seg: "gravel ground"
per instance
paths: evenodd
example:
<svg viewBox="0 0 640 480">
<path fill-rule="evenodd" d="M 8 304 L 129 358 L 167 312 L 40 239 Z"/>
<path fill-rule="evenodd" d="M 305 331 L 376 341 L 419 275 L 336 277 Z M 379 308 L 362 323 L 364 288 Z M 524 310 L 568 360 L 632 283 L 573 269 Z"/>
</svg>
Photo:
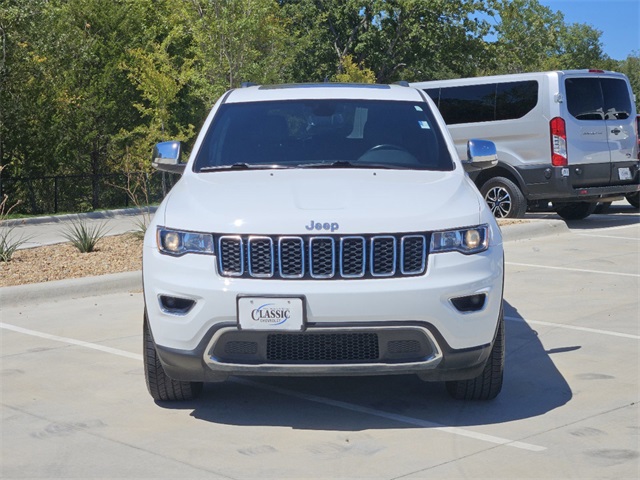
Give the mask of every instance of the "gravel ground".
<svg viewBox="0 0 640 480">
<path fill-rule="evenodd" d="M 130 234 L 104 237 L 97 244 L 96 251 L 89 253 L 81 253 L 69 243 L 59 244 L 15 251 L 11 262 L 0 262 L 0 287 L 44 282 L 64 279 L 140 270 L 142 263 L 142 241 L 135 238 Z"/>
</svg>

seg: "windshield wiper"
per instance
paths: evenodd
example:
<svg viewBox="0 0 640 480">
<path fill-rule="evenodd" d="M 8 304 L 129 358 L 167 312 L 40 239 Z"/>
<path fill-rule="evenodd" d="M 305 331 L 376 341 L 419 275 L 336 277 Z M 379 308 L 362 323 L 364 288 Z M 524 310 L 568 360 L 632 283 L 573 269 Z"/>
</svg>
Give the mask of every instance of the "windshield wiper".
<svg viewBox="0 0 640 480">
<path fill-rule="evenodd" d="M 276 169 L 291 168 L 286 166 L 267 164 L 252 164 L 241 162 L 229 165 L 225 165 L 205 166 L 199 169 L 198 172 L 207 172 L 223 170 L 240 170 L 263 169 Z"/>
<path fill-rule="evenodd" d="M 343 168 L 366 169 L 409 169 L 410 167 L 377 163 L 354 162 L 339 160 L 340 161 L 329 162 L 325 162 L 302 164 L 300 164 L 296 167 L 301 168 L 327 169 L 336 168 Z"/>
<path fill-rule="evenodd" d="M 356 168 L 354 164 L 348 161 L 338 160 L 340 161 L 327 162 L 305 163 L 296 165 L 299 168 Z"/>
</svg>

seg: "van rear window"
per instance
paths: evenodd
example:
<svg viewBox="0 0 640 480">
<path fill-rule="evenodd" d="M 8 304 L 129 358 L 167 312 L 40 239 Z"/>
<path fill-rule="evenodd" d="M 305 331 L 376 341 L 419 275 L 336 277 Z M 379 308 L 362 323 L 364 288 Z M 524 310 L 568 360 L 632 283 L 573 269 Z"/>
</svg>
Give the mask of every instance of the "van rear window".
<svg viewBox="0 0 640 480">
<path fill-rule="evenodd" d="M 537 106 L 538 96 L 538 81 L 525 81 L 507 82 L 439 88 L 433 88 L 425 90 L 437 105 L 445 121 L 449 125 L 465 123 L 473 123 L 503 120 L 509 120 L 521 118 Z"/>
<path fill-rule="evenodd" d="M 568 112 L 578 120 L 621 120 L 629 118 L 631 110 L 631 101 L 626 82 L 622 79 L 612 78 L 566 78 L 565 87 Z"/>
</svg>

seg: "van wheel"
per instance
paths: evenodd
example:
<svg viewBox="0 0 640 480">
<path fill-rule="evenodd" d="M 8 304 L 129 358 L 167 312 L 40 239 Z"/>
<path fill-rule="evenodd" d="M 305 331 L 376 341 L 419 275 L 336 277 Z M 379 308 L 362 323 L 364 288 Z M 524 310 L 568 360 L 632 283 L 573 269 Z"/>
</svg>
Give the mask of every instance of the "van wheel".
<svg viewBox="0 0 640 480">
<path fill-rule="evenodd" d="M 526 212 L 527 203 L 523 193 L 515 183 L 509 179 L 504 177 L 494 177 L 485 182 L 480 189 L 481 193 L 493 214 L 497 218 L 522 218 Z"/>
<path fill-rule="evenodd" d="M 495 398 L 500 392 L 502 388 L 505 359 L 505 340 L 504 317 L 501 310 L 498 326 L 498 329 L 492 350 L 483 371 L 478 377 L 468 380 L 464 380 L 450 381 L 446 382 L 446 387 L 450 396 L 459 400 L 490 400 Z"/>
<path fill-rule="evenodd" d="M 586 218 L 594 212 L 598 204 L 591 202 L 575 202 L 573 203 L 561 204 L 561 206 L 556 209 L 557 214 L 566 220 L 580 220 Z"/>
<path fill-rule="evenodd" d="M 195 399 L 200 393 L 203 387 L 203 382 L 176 381 L 167 376 L 158 357 L 154 341 L 149 328 L 147 317 L 145 312 L 143 336 L 143 351 L 144 369 L 147 388 L 154 400 L 159 401 L 186 401 Z"/>
<path fill-rule="evenodd" d="M 640 192 L 633 192 L 635 193 L 630 193 L 625 196 L 627 200 L 631 205 L 637 209 L 640 208 Z"/>
</svg>

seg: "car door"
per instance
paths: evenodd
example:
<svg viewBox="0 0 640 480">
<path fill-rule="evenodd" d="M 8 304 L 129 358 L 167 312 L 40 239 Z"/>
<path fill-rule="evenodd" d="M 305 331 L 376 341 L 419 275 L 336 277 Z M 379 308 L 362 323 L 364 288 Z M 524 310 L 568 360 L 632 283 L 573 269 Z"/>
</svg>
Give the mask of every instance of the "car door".
<svg viewBox="0 0 640 480">
<path fill-rule="evenodd" d="M 611 184 L 633 183 L 636 170 L 633 165 L 637 163 L 637 156 L 634 123 L 635 116 L 627 82 L 624 78 L 601 77 L 600 81 L 603 94 L 606 130 L 611 159 Z"/>
<path fill-rule="evenodd" d="M 627 81 L 622 77 L 593 74 L 588 76 L 566 75 L 564 81 L 565 110 L 563 117 L 566 123 L 567 150 L 571 181 L 574 188 L 609 185 L 632 182 L 634 171 L 631 167 L 635 151 L 632 108 Z"/>
</svg>

